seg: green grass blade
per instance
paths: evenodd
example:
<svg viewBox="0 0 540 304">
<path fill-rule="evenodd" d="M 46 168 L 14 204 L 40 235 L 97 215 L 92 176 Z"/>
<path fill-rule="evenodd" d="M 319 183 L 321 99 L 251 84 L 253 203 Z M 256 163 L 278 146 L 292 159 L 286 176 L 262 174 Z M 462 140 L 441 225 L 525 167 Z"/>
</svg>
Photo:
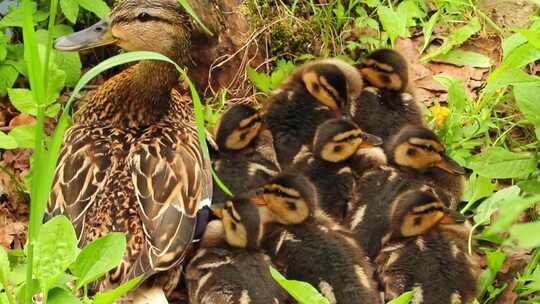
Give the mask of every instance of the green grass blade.
<svg viewBox="0 0 540 304">
<path fill-rule="evenodd" d="M 178 0 L 180 4 L 186 11 L 196 22 L 201 28 L 211 36 L 214 34 L 207 28 L 194 10 L 188 2 L 189 1 L 183 0 Z"/>
</svg>

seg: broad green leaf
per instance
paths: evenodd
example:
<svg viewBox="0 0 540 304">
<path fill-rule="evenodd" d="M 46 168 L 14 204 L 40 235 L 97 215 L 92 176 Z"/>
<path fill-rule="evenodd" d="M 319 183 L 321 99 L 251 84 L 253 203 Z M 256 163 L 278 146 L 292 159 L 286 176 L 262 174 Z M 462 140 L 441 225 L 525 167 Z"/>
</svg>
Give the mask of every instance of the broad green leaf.
<svg viewBox="0 0 540 304">
<path fill-rule="evenodd" d="M 415 1 L 410 0 L 407 0 L 400 2 L 396 10 L 396 13 L 401 16 L 405 19 L 405 27 L 411 27 L 416 25 L 416 19 L 420 19 L 425 16 L 424 12 L 420 9 Z"/>
<path fill-rule="evenodd" d="M 65 85 L 70 87 L 74 87 L 81 76 L 81 72 L 82 64 L 80 58 L 79 52 L 60 52 L 54 51 L 54 61 L 60 70 L 65 71 Z"/>
<path fill-rule="evenodd" d="M 519 33 L 520 33 L 527 38 L 528 42 L 532 44 L 535 47 L 540 49 L 540 32 L 526 29 L 519 29 L 515 31 Z"/>
<path fill-rule="evenodd" d="M 29 89 L 9 89 L 7 90 L 10 101 L 15 108 L 22 113 L 30 114 L 35 116 L 37 113 L 37 106 L 33 100 L 32 93 Z"/>
<path fill-rule="evenodd" d="M 520 188 L 516 186 L 511 186 L 498 191 L 488 198 L 481 203 L 476 209 L 476 213 L 474 217 L 474 222 L 478 224 L 483 223 L 488 224 L 492 214 L 499 209 L 500 205 L 501 205 L 505 202 L 519 197 L 520 192 Z"/>
<path fill-rule="evenodd" d="M 487 84 L 484 90 L 486 95 L 490 95 L 496 92 L 496 90 L 503 88 L 510 85 L 525 87 L 533 87 L 537 86 L 540 82 L 540 77 L 533 75 L 527 73 L 520 69 L 514 68 L 509 68 L 504 70 L 504 72 L 500 71 L 497 68 L 498 73 L 493 72 L 487 79 Z"/>
<path fill-rule="evenodd" d="M 71 267 L 72 274 L 78 277 L 77 284 L 77 289 L 92 282 L 102 276 L 120 264 L 124 255 L 126 244 L 126 236 L 122 233 L 110 233 L 97 239 L 85 246 L 77 258 L 76 262 Z"/>
<path fill-rule="evenodd" d="M 19 73 L 16 68 L 10 65 L 4 64 L 0 64 L 0 97 L 5 95 L 7 93 L 7 89 L 11 88 L 14 84 L 17 79 L 17 77 Z"/>
<path fill-rule="evenodd" d="M 5 292 L 0 292 L 0 304 L 9 304 L 9 301 L 7 296 Z"/>
<path fill-rule="evenodd" d="M 482 54 L 475 52 L 456 49 L 457 50 L 452 50 L 445 54 L 443 54 L 432 59 L 434 61 L 447 63 L 455 65 L 467 65 L 472 67 L 481 68 L 489 68 L 492 64 L 490 58 Z"/>
<path fill-rule="evenodd" d="M 46 106 L 56 101 L 60 94 L 65 84 L 66 77 L 66 73 L 57 67 L 57 65 L 52 62 L 49 71 Z"/>
<path fill-rule="evenodd" d="M 65 290 L 66 289 L 58 288 L 59 287 L 52 289 L 48 294 L 47 303 L 50 304 L 80 304 L 81 302 L 78 298 L 71 293 Z"/>
<path fill-rule="evenodd" d="M 81 7 L 82 7 L 86 10 L 92 12 L 97 16 L 101 18 L 105 18 L 109 13 L 110 12 L 110 8 L 108 7 L 107 3 L 102 0 L 78 0 L 79 3 Z"/>
<path fill-rule="evenodd" d="M 481 154 L 475 155 L 469 163 L 468 167 L 474 170 L 478 175 L 491 178 L 518 178 L 527 176 L 536 170 L 537 164 L 534 155 L 523 153 L 515 153 L 500 147 L 493 147 Z"/>
<path fill-rule="evenodd" d="M 489 286 L 491 286 L 495 279 L 498 273 L 501 269 L 506 259 L 506 254 L 500 250 L 494 251 L 496 250 L 490 250 L 486 252 L 486 257 L 488 268 L 480 275 L 479 282 L 479 290 L 481 295 Z"/>
<path fill-rule="evenodd" d="M 455 47 L 459 46 L 466 41 L 472 36 L 477 33 L 481 29 L 481 25 L 478 17 L 474 17 L 471 21 L 464 26 L 454 31 L 448 39 L 438 48 L 434 50 L 425 56 L 420 60 L 425 61 L 429 61 L 439 56 L 447 53 Z"/>
<path fill-rule="evenodd" d="M 451 77 L 443 75 L 438 75 L 433 77 L 437 81 L 448 88 L 448 105 L 452 115 L 459 114 L 463 113 L 468 102 L 468 98 L 463 81 L 455 79 Z"/>
<path fill-rule="evenodd" d="M 413 299 L 416 293 L 416 290 L 412 290 L 402 294 L 398 297 L 387 303 L 389 304 L 410 304 Z"/>
<path fill-rule="evenodd" d="M 112 304 L 115 300 L 119 298 L 125 294 L 139 283 L 143 276 L 139 276 L 134 278 L 127 282 L 112 290 L 104 292 L 98 292 L 93 300 L 93 304 Z"/>
<path fill-rule="evenodd" d="M 13 149 L 17 148 L 17 143 L 15 139 L 13 137 L 6 134 L 0 131 L 0 149 Z"/>
<path fill-rule="evenodd" d="M 64 216 L 57 216 L 41 226 L 34 250 L 34 259 L 33 272 L 40 283 L 42 290 L 49 290 L 63 274 L 68 267 L 76 260 L 78 251 L 75 231 L 70 221 Z"/>
<path fill-rule="evenodd" d="M 473 203 L 483 198 L 490 196 L 496 188 L 496 184 L 492 182 L 492 179 L 480 176 L 475 173 L 473 173 L 467 182 L 463 196 L 463 200 L 468 202 Z"/>
<path fill-rule="evenodd" d="M 313 286 L 308 283 L 299 281 L 292 280 L 288 280 L 274 268 L 270 266 L 270 271 L 273 278 L 282 287 L 296 300 L 301 304 L 328 304 L 331 303 L 316 290 Z"/>
<path fill-rule="evenodd" d="M 540 140 L 540 103 L 538 99 L 540 95 L 540 80 L 537 87 L 528 87 L 514 86 L 514 93 L 516 102 L 519 108 L 524 115 L 527 120 L 535 126 L 536 134 L 538 140 Z"/>
<path fill-rule="evenodd" d="M 79 11 L 79 4 L 77 0 L 60 0 L 59 3 L 62 10 L 62 11 L 68 20 L 72 23 L 76 23 L 77 18 Z"/>
<path fill-rule="evenodd" d="M 247 69 L 247 74 L 250 80 L 252 81 L 256 88 L 268 94 L 271 90 L 271 85 L 272 81 L 270 76 L 266 75 L 267 74 L 257 72 L 254 68 L 248 66 Z"/>
<path fill-rule="evenodd" d="M 434 25 L 436 24 L 439 18 L 441 10 L 440 12 L 439 10 L 431 16 L 428 22 L 424 23 L 422 27 L 423 32 L 423 36 L 424 42 L 420 51 L 421 55 L 429 45 L 432 36 L 433 30 Z"/>
<path fill-rule="evenodd" d="M 540 202 L 540 195 L 535 195 L 537 196 L 525 197 L 527 198 L 519 197 L 513 199 L 507 200 L 501 203 L 496 221 L 490 225 L 488 229 L 487 234 L 493 234 L 498 233 L 509 228 L 518 218 L 524 211 L 539 202 Z"/>
<path fill-rule="evenodd" d="M 27 125 L 21 125 L 16 127 L 9 132 L 9 136 L 11 136 L 17 143 L 18 148 L 33 148 L 35 143 L 35 124 Z"/>
<path fill-rule="evenodd" d="M 538 236 L 538 231 L 540 231 L 540 221 L 535 222 L 523 224 L 517 224 L 513 226 L 509 229 L 511 239 L 517 242 L 518 245 L 523 248 L 531 248 L 540 247 L 540 239 Z"/>
<path fill-rule="evenodd" d="M 398 37 L 409 37 L 408 30 L 406 24 L 407 21 L 405 16 L 398 14 L 392 9 L 388 7 L 384 6 L 379 6 L 377 10 L 380 22 L 383 28 L 387 33 L 390 39 L 392 46 L 394 45 L 395 41 Z"/>
<path fill-rule="evenodd" d="M 7 47 L 8 43 L 8 39 L 5 34 L 1 31 L 0 32 L 0 62 L 4 61 L 6 59 L 8 52 Z"/>
<path fill-rule="evenodd" d="M 210 35 L 214 35 L 213 34 L 205 25 L 191 6 L 187 0 L 178 0 L 180 4 L 184 9 L 196 22 L 202 29 Z"/>
<path fill-rule="evenodd" d="M 0 28 L 7 27 L 22 27 L 23 23 L 23 7 L 19 6 L 10 12 L 0 20 Z M 46 20 L 48 17 L 48 13 L 41 11 L 37 11 L 37 4 L 34 2 L 29 2 L 33 16 L 34 23 L 40 22 Z"/>
<path fill-rule="evenodd" d="M 8 284 L 8 275 L 10 272 L 10 266 L 7 253 L 4 248 L 4 247 L 0 245 L 0 283 L 5 286 L 9 285 Z"/>
<path fill-rule="evenodd" d="M 526 181 L 522 181 L 517 184 L 519 188 L 520 188 L 525 192 L 535 194 L 540 194 L 540 180 L 524 180 Z"/>
<path fill-rule="evenodd" d="M 294 63 L 290 61 L 282 60 L 278 60 L 277 63 L 276 69 L 272 72 L 271 77 L 271 88 L 273 89 L 279 87 L 282 82 L 294 71 L 295 67 Z"/>
</svg>

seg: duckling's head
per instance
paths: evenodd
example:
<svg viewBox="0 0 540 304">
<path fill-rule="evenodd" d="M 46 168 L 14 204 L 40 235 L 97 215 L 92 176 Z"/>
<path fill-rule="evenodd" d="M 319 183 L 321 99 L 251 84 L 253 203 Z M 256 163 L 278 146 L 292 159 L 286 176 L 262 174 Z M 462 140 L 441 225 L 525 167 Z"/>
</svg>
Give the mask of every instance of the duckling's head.
<svg viewBox="0 0 540 304">
<path fill-rule="evenodd" d="M 263 234 L 263 228 L 257 205 L 247 197 L 235 197 L 226 203 L 225 207 L 222 211 L 222 221 L 226 240 L 231 246 L 235 247 L 251 249 L 256 249 L 259 247 Z"/>
<path fill-rule="evenodd" d="M 403 56 L 394 50 L 388 49 L 380 49 L 368 55 L 363 61 L 360 66 L 360 71 L 365 80 L 371 85 L 380 89 L 387 89 L 397 91 L 403 91 L 408 85 L 409 78 L 407 62 Z"/>
<path fill-rule="evenodd" d="M 443 203 L 434 193 L 431 189 L 427 188 L 410 190 L 399 195 L 393 203 L 390 212 L 392 235 L 396 237 L 410 237 L 424 234 L 440 223 L 456 223 Z"/>
<path fill-rule="evenodd" d="M 264 216 L 264 222 L 277 222 L 285 225 L 292 224 L 301 224 L 313 215 L 317 206 L 317 196 L 315 188 L 311 182 L 305 176 L 294 174 L 284 174 L 275 178 L 261 187 L 258 191 L 257 201 L 263 211 L 266 207 L 271 216 Z"/>
<path fill-rule="evenodd" d="M 222 116 L 216 130 L 216 139 L 219 149 L 232 150 L 241 150 L 248 146 L 257 136 L 262 126 L 262 119 L 258 111 L 251 107 L 246 105 L 235 105 L 226 111 Z"/>
<path fill-rule="evenodd" d="M 358 126 L 351 121 L 342 119 L 332 119 L 325 122 L 319 126 L 316 132 L 313 143 L 313 151 L 316 156 L 326 161 L 338 163 L 346 160 L 356 153 L 360 148 L 369 148 L 381 145 L 383 141 L 378 137 L 362 131 Z"/>
<path fill-rule="evenodd" d="M 92 48 L 103 45 L 115 44 L 127 51 L 152 51 L 160 53 L 175 59 L 180 59 L 188 55 L 189 50 L 191 27 L 188 14 L 184 11 L 177 0 L 123 0 L 114 8 L 106 20 L 101 21 L 88 28 L 81 31 L 58 38 L 55 42 L 55 48 L 60 50 L 73 51 Z"/>
<path fill-rule="evenodd" d="M 433 168 L 441 169 L 451 174 L 458 175 L 462 175 L 467 172 L 453 160 L 445 154 L 445 150 L 443 145 L 435 134 L 428 129 L 422 127 L 409 125 L 403 128 L 400 132 L 396 134 L 390 142 L 389 150 L 391 151 L 390 160 L 401 166 L 410 168 L 421 171 L 427 170 Z"/>
<path fill-rule="evenodd" d="M 339 66 L 330 62 L 322 61 L 308 65 L 303 72 L 302 76 L 302 80 L 308 92 L 319 102 L 339 113 L 342 109 L 345 109 L 348 103 L 348 95 L 347 78 L 345 74 Z"/>
</svg>

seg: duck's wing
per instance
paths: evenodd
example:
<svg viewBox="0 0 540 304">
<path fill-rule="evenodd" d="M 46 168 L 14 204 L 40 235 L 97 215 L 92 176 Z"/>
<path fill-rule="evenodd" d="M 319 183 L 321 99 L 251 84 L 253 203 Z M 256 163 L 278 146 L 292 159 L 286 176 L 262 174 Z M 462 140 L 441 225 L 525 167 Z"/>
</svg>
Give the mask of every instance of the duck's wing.
<svg viewBox="0 0 540 304">
<path fill-rule="evenodd" d="M 111 155 L 115 145 L 110 139 L 114 132 L 111 128 L 102 127 L 102 128 L 91 125 L 72 127 L 67 131 L 60 154 L 48 203 L 47 218 L 60 214 L 66 215 L 74 225 L 79 239 L 80 239 L 85 220 L 86 213 L 109 178 L 110 174 L 117 165 Z"/>
<path fill-rule="evenodd" d="M 199 209 L 210 203 L 212 188 L 210 165 L 204 158 L 193 129 L 187 128 L 171 128 L 171 126 L 157 125 L 146 132 L 134 146 L 129 157 L 129 166 L 134 186 L 139 213 L 143 224 L 146 240 L 143 254 L 135 268 L 133 275 L 141 273 L 149 274 L 156 271 L 161 271 L 169 269 L 182 261 L 187 248 L 192 242 L 196 225 L 196 216 Z"/>
</svg>

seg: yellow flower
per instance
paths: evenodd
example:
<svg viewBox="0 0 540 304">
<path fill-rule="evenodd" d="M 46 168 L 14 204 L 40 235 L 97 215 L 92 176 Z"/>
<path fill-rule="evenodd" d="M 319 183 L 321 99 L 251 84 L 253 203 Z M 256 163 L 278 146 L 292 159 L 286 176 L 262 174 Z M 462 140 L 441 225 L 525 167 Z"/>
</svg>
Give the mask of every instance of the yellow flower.
<svg viewBox="0 0 540 304">
<path fill-rule="evenodd" d="M 430 110 L 434 116 L 437 127 L 441 127 L 444 125 L 445 121 L 448 116 L 450 112 L 448 108 L 438 105 L 436 105 L 432 107 L 431 106 Z"/>
</svg>

